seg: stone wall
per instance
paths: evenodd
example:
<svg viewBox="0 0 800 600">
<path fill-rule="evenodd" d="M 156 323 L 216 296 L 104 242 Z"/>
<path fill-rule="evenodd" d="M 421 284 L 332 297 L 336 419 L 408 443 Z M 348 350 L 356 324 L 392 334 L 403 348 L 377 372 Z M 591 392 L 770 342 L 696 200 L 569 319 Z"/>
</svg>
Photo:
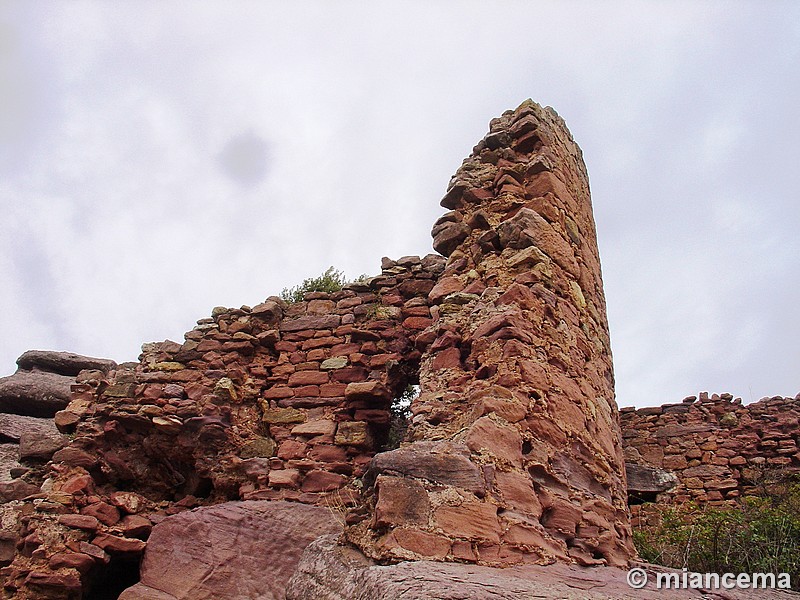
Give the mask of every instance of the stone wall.
<svg viewBox="0 0 800 600">
<path fill-rule="evenodd" d="M 506 565 L 528 562 L 576 561 L 582 564 L 624 565 L 633 554 L 626 505 L 626 492 L 604 298 L 587 177 L 581 154 L 556 112 L 528 101 L 490 123 L 490 130 L 453 177 L 441 205 L 450 210 L 433 226 L 434 248 L 448 258 L 444 271 L 429 296 L 435 322 L 422 334 L 432 343 L 420 362 L 420 397 L 412 404 L 411 445 L 376 457 L 369 474 L 369 502 L 362 521 L 349 529 L 348 536 L 368 555 L 381 560 L 432 558 Z"/>
<path fill-rule="evenodd" d="M 455 175 L 441 204 L 449 210 L 433 227 L 433 247 L 442 254 L 383 261 L 381 275 L 331 294 L 310 292 L 301 303 L 287 304 L 273 296 L 255 307 L 216 308 L 179 342 L 145 344 L 139 362 L 81 371 L 75 380 L 68 404 L 54 418 L 69 443 L 40 459 L 51 461 L 41 469 L 22 474 L 19 495 L 1 507 L 2 541 L 15 552 L 3 559 L 2 577 L 6 598 L 76 598 L 91 594 L 91 586 L 138 577 L 138 564 L 153 525 L 194 506 L 244 500 L 286 500 L 328 507 L 348 525 L 345 536 L 368 556 L 376 560 L 431 559 L 502 566 L 555 562 L 625 566 L 634 555 L 626 498 L 626 483 L 601 274 L 587 177 L 580 151 L 556 112 L 529 101 L 490 123 L 490 130 Z M 419 384 L 406 444 L 387 452 L 391 403 L 411 384 Z"/>
<path fill-rule="evenodd" d="M 73 380 L 71 402 L 55 415 L 56 426 L 70 438 L 67 447 L 54 446 L 41 460 L 52 460 L 44 482 L 37 471 L 2 488 L 19 494 L 8 500 L 21 499 L 41 490 L 36 499 L 7 505 L 7 547 L 20 549 L 3 560 L 6 590 L 18 597 L 70 597 L 88 589 L 93 579 L 86 576 L 116 563 L 138 561 L 153 523 L 194 506 L 232 500 L 289 500 L 325 506 L 340 513 L 359 502 L 360 480 L 375 453 L 387 443 L 391 401 L 418 380 L 419 360 L 429 341 L 421 334 L 432 322 L 428 296 L 445 263 L 441 256 L 433 255 L 382 261 L 382 274 L 334 293 L 307 293 L 303 302 L 287 304 L 275 296 L 254 307 L 217 308 L 185 335 L 185 341 L 144 344 L 140 362 L 83 371 Z"/>
<path fill-rule="evenodd" d="M 692 501 L 701 505 L 719 506 L 729 503 L 743 495 L 763 491 L 763 485 L 785 474 L 800 473 L 800 393 L 796 398 L 771 397 L 746 405 L 729 394 L 713 395 L 703 394 L 686 398 L 682 403 L 637 409 L 624 407 L 620 412 L 634 519 L 641 511 L 639 504 L 645 501 L 656 502 L 661 505 Z"/>
</svg>

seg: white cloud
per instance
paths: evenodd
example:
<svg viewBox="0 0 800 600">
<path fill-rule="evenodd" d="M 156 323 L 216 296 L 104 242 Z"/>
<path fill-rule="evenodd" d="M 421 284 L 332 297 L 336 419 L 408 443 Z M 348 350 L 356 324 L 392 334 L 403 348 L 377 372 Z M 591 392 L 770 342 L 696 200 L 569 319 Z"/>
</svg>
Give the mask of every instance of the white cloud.
<svg viewBox="0 0 800 600">
<path fill-rule="evenodd" d="M 27 330 L 0 347 L 0 370 L 12 371 L 15 357 L 30 346 L 53 346 L 120 359 L 134 358 L 142 341 L 179 337 L 216 304 L 252 304 L 333 264 L 350 275 L 376 272 L 381 257 L 430 252 L 429 228 L 443 210 L 437 205 L 450 176 L 485 131 L 488 119 L 528 97 L 553 105 L 564 116 L 587 157 L 609 302 L 620 404 L 673 401 L 706 385 L 712 391 L 754 389 L 757 395 L 799 386 L 791 358 L 799 326 L 782 294 L 797 274 L 793 199 L 800 184 L 791 149 L 800 130 L 795 103 L 799 85 L 795 61 L 800 45 L 799 13 L 793 4 L 655 3 L 420 3 L 260 3 L 179 5 L 73 2 L 47 6 L 15 4 L 5 27 L 16 41 L 0 64 L 4 91 L 21 90 L 14 136 L 7 135 L 1 153 L 0 276 L 4 281 L 0 322 L 5 331 Z"/>
</svg>

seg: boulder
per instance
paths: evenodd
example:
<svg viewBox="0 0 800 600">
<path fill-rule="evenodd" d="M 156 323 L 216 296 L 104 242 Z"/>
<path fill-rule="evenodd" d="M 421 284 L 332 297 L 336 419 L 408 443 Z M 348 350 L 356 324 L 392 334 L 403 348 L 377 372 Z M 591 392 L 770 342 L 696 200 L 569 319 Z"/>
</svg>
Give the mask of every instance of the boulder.
<svg viewBox="0 0 800 600">
<path fill-rule="evenodd" d="M 637 496 L 655 494 L 669 490 L 676 485 L 678 481 L 676 476 L 671 472 L 641 464 L 626 462 L 625 467 L 627 478 L 627 487 L 629 495 L 633 495 Z"/>
<path fill-rule="evenodd" d="M 480 496 L 485 495 L 485 483 L 479 467 L 469 460 L 469 451 L 464 445 L 448 442 L 417 442 L 406 447 L 375 455 L 370 465 L 368 477 L 376 477 L 380 474 L 397 474 L 407 477 L 423 479 L 436 483 L 458 487 L 472 492 Z"/>
<path fill-rule="evenodd" d="M 31 350 L 23 353 L 17 360 L 17 364 L 20 370 L 27 371 L 44 371 L 74 377 L 81 371 L 85 369 L 98 370 L 105 373 L 116 368 L 117 364 L 113 360 L 83 356 L 74 353 L 39 350 Z"/>
<path fill-rule="evenodd" d="M 19 371 L 15 374 L 0 379 L 0 412 L 31 416 L 52 418 L 59 411 L 65 408 L 70 401 L 71 387 L 75 382 L 74 377 L 41 371 Z"/>
<path fill-rule="evenodd" d="M 48 418 L 41 418 L 12 414 L 0 414 L 0 440 L 14 442 L 19 442 L 23 434 L 33 434 L 40 433 L 43 435 L 57 435 L 58 431 L 53 420 Z"/>
<path fill-rule="evenodd" d="M 67 436 L 60 434 L 53 423 L 52 429 L 40 429 L 22 433 L 20 440 L 19 451 L 20 461 L 47 461 L 51 459 L 54 453 L 63 448 L 68 444 L 69 440 Z"/>
<path fill-rule="evenodd" d="M 240 600 L 262 600 L 283 599 L 286 587 L 306 546 L 320 535 L 341 533 L 343 527 L 330 509 L 280 501 L 246 501 L 226 503 L 197 509 L 167 518 L 153 528 L 142 563 L 140 583 L 124 591 L 119 600 L 209 600 L 213 599 Z"/>
</svg>

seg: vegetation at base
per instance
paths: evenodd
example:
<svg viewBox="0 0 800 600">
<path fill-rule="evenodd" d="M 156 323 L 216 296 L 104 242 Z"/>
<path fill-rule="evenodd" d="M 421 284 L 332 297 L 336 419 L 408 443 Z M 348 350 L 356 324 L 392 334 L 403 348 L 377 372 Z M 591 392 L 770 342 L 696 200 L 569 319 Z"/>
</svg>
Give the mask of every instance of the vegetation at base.
<svg viewBox="0 0 800 600">
<path fill-rule="evenodd" d="M 342 288 L 350 283 L 363 282 L 370 277 L 364 273 L 350 282 L 346 279 L 343 272 L 331 266 L 319 276 L 305 279 L 301 284 L 290 288 L 285 288 L 281 291 L 280 296 L 283 300 L 289 303 L 294 303 L 303 301 L 305 294 L 311 292 L 320 292 L 333 293 L 342 290 Z"/>
<path fill-rule="evenodd" d="M 800 589 L 800 482 L 795 478 L 788 477 L 783 482 L 766 486 L 759 496 L 748 496 L 732 507 L 699 507 L 693 503 L 656 509 L 660 524 L 656 527 L 642 527 L 634 531 L 634 542 L 641 559 L 655 564 L 702 573 L 790 573 L 793 589 Z"/>
</svg>

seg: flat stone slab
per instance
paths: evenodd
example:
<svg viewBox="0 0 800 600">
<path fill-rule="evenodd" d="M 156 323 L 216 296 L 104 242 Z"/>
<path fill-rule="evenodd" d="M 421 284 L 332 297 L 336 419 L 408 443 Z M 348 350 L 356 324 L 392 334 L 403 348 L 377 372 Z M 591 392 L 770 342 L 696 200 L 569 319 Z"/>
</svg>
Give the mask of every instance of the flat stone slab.
<svg viewBox="0 0 800 600">
<path fill-rule="evenodd" d="M 40 350 L 30 350 L 23 353 L 17 360 L 17 364 L 20 370 L 31 371 L 35 370 L 49 372 L 74 377 L 81 371 L 85 369 L 99 370 L 105 372 L 116 368 L 117 364 L 114 360 L 84 356 L 68 352 L 64 352 Z"/>
<path fill-rule="evenodd" d="M 677 478 L 673 473 L 660 469 L 646 465 L 626 462 L 625 466 L 627 478 L 627 488 L 629 494 L 654 493 L 658 493 L 666 491 L 674 487 L 678 482 Z"/>
<path fill-rule="evenodd" d="M 59 433 L 53 420 L 49 418 L 41 418 L 12 414 L 8 414 L 0 413 L 0 442 L 19 442 L 21 438 L 25 434 L 36 434 L 40 432 L 45 435 L 56 435 Z"/>
<path fill-rule="evenodd" d="M 155 526 L 149 538 L 142 565 L 140 583 L 124 591 L 118 600 L 284 600 L 286 586 L 294 571 L 306 546 L 321 535 L 342 533 L 342 523 L 331 509 L 281 501 L 246 501 L 226 503 L 197 509 L 170 517 Z"/>
<path fill-rule="evenodd" d="M 70 401 L 71 387 L 75 382 L 74 377 L 41 371 L 19 371 L 15 374 L 0 379 L 0 413 L 10 413 L 38 417 L 53 417 L 56 412 L 65 408 Z"/>
<path fill-rule="evenodd" d="M 443 600 L 621 600 L 659 600 L 668 599 L 687 600 L 790 600 L 800 598 L 800 594 L 774 590 L 658 590 L 655 586 L 657 567 L 644 565 L 648 575 L 648 587 L 637 590 L 630 587 L 626 582 L 627 571 L 611 567 L 581 567 L 563 564 L 544 566 L 532 565 L 502 569 L 466 564 L 419 561 L 386 566 L 377 565 L 352 548 L 337 545 L 335 536 L 323 536 L 308 546 L 287 589 L 287 600 Z"/>
</svg>

